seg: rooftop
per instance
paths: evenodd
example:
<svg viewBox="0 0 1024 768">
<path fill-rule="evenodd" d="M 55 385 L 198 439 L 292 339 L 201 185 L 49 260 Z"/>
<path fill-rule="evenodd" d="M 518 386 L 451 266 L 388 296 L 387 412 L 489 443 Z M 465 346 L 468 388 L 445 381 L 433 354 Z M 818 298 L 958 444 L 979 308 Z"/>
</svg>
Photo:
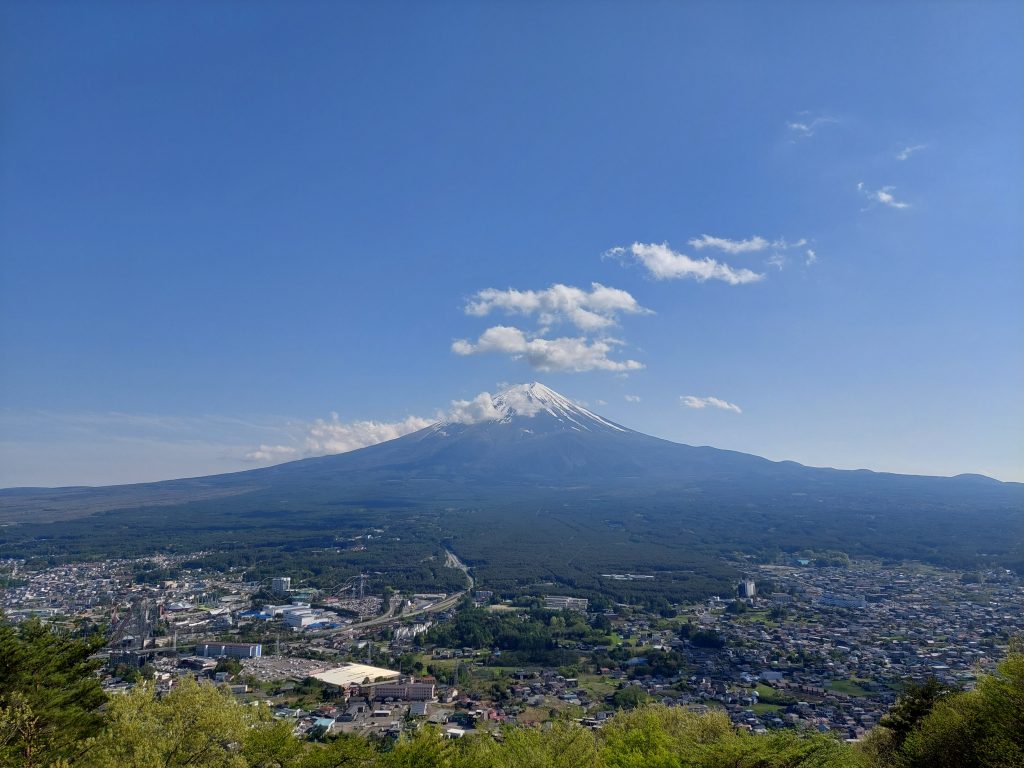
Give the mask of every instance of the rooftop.
<svg viewBox="0 0 1024 768">
<path fill-rule="evenodd" d="M 381 678 L 391 680 L 399 677 L 400 672 L 361 664 L 351 663 L 312 675 L 317 679 L 334 686 L 343 687 L 361 684 L 368 678 L 370 682 L 374 682 Z"/>
</svg>

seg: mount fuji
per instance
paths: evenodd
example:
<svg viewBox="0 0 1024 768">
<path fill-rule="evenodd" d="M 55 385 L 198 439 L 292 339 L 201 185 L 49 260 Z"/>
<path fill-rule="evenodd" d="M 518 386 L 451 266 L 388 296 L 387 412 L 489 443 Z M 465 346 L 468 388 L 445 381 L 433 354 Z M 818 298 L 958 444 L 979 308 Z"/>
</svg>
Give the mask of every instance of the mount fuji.
<svg viewBox="0 0 1024 768">
<path fill-rule="evenodd" d="M 981 476 L 933 477 L 809 467 L 711 447 L 694 447 L 649 436 L 608 420 L 537 382 L 515 386 L 409 435 L 346 453 L 310 458 L 243 472 L 163 482 L 99 488 L 9 489 L 0 493 L 0 545 L 41 539 L 41 524 L 49 542 L 70 534 L 60 526 L 74 523 L 78 542 L 98 529 L 167 538 L 196 521 L 224 518 L 224 533 L 257 526 L 300 528 L 315 517 L 318 526 L 340 525 L 356 514 L 402 510 L 404 524 L 417 524 L 430 515 L 438 541 L 473 515 L 481 541 L 498 529 L 480 522 L 518 520 L 527 510 L 546 525 L 554 515 L 571 527 L 590 526 L 595 549 L 603 547 L 604 525 L 619 533 L 642 530 L 642 536 L 665 543 L 699 540 L 702 547 L 828 547 L 860 553 L 942 559 L 952 550 L 973 557 L 985 552 L 999 562 L 1024 565 L 1024 483 L 1005 483 Z M 510 538 L 511 545 L 521 546 L 532 531 L 520 528 Z"/>
</svg>

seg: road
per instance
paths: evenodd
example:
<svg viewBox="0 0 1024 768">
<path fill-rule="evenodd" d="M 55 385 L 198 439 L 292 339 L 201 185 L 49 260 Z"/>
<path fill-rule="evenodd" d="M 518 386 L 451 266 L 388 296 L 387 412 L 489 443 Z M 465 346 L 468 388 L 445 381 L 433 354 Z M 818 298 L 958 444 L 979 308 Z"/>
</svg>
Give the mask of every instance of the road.
<svg viewBox="0 0 1024 768">
<path fill-rule="evenodd" d="M 393 615 L 396 605 L 393 601 L 389 609 L 388 614 L 344 627 L 344 631 L 357 630 L 384 624 L 414 616 L 445 611 L 457 604 L 461 598 L 474 588 L 475 580 L 469 572 L 469 568 L 451 551 L 446 550 L 446 566 L 460 570 L 466 575 L 467 581 L 466 589 L 453 594 L 438 602 L 417 610 L 402 614 L 398 616 Z"/>
</svg>

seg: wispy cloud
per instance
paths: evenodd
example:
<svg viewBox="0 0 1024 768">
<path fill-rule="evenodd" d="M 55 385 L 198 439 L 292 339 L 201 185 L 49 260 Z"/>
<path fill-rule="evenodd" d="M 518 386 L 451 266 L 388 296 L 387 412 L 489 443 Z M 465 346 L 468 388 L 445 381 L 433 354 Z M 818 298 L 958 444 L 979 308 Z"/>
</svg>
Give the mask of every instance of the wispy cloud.
<svg viewBox="0 0 1024 768">
<path fill-rule="evenodd" d="M 714 248 L 732 254 L 736 254 L 759 251 L 763 250 L 769 246 L 769 241 L 757 235 L 745 240 L 732 240 L 725 238 L 716 237 L 703 233 L 700 238 L 694 238 L 689 241 L 690 245 L 699 250 L 706 248 Z"/>
<path fill-rule="evenodd" d="M 777 269 L 782 270 L 785 266 L 787 262 L 786 257 L 782 254 L 776 253 L 767 259 L 766 264 Z"/>
<path fill-rule="evenodd" d="M 818 258 L 816 252 L 812 249 L 807 249 L 805 253 L 805 265 L 809 266 L 817 262 Z"/>
<path fill-rule="evenodd" d="M 906 147 L 896 154 L 895 158 L 900 161 L 905 161 L 913 154 L 927 148 L 927 144 L 919 144 Z"/>
<path fill-rule="evenodd" d="M 295 457 L 299 449 L 293 446 L 281 445 L 273 445 L 261 444 L 258 448 L 245 454 L 243 458 L 247 461 L 259 463 L 270 463 L 278 461 L 283 461 L 289 458 Z"/>
<path fill-rule="evenodd" d="M 626 291 L 605 286 L 595 282 L 588 291 L 578 287 L 556 284 L 542 291 L 509 289 L 505 290 L 490 288 L 479 291 L 465 305 L 466 314 L 474 316 L 485 316 L 496 310 L 504 310 L 507 314 L 536 315 L 541 324 L 547 326 L 562 321 L 567 321 L 586 332 L 602 329 L 616 324 L 619 314 L 652 314 L 650 310 L 643 307 Z"/>
<path fill-rule="evenodd" d="M 621 258 L 628 253 L 637 262 L 643 265 L 651 276 L 658 280 L 688 278 L 703 282 L 709 280 L 718 280 L 734 285 L 753 283 L 763 279 L 764 275 L 745 268 L 736 268 L 708 257 L 697 259 L 671 249 L 667 243 L 657 244 L 647 244 L 636 242 L 628 248 L 618 247 L 606 251 L 606 256 Z"/>
<path fill-rule="evenodd" d="M 686 408 L 699 409 L 712 408 L 730 411 L 738 414 L 742 413 L 741 408 L 737 405 L 712 396 L 702 397 L 688 395 L 680 396 L 680 401 Z"/>
<path fill-rule="evenodd" d="M 637 403 L 641 402 L 642 398 L 637 395 L 627 394 L 623 396 L 625 401 L 631 403 Z"/>
<path fill-rule="evenodd" d="M 698 250 L 706 248 L 713 248 L 734 255 L 763 251 L 769 248 L 782 251 L 805 246 L 808 242 L 806 238 L 801 238 L 795 241 L 790 241 L 784 238 L 780 238 L 770 241 L 763 237 L 756 235 L 744 240 L 735 240 L 703 234 L 699 237 L 689 240 L 689 244 Z"/>
<path fill-rule="evenodd" d="M 832 124 L 837 124 L 840 122 L 837 118 L 826 116 L 812 117 L 803 117 L 786 123 L 786 126 L 789 131 L 791 136 L 797 139 L 804 139 L 812 137 L 821 127 Z"/>
<path fill-rule="evenodd" d="M 644 365 L 636 360 L 614 360 L 608 357 L 614 347 L 623 345 L 621 341 L 609 338 L 589 339 L 585 337 L 565 337 L 550 339 L 537 336 L 531 337 L 519 328 L 508 326 L 494 326 L 484 331 L 476 342 L 457 340 L 452 345 L 452 352 L 461 355 L 471 355 L 492 352 L 507 354 L 513 358 L 525 360 L 536 370 L 545 371 L 584 372 L 594 370 L 602 370 L 622 372 L 643 369 Z"/>
<path fill-rule="evenodd" d="M 891 191 L 896 188 L 892 186 L 886 186 L 876 190 L 871 190 L 866 187 L 863 182 L 858 182 L 857 189 L 859 191 L 872 202 L 878 203 L 894 209 L 905 209 L 911 207 L 909 203 L 897 200 Z"/>
</svg>

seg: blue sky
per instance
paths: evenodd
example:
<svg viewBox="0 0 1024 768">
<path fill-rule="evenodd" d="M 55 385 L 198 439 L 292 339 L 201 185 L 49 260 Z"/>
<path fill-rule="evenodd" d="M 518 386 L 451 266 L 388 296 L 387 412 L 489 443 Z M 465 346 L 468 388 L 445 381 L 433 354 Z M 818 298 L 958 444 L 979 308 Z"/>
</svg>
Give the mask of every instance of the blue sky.
<svg viewBox="0 0 1024 768">
<path fill-rule="evenodd" d="M 1018 3 L 80 3 L 9 3 L 0 14 L 0 485 L 99 484 L 220 472 L 358 445 L 404 432 L 505 383 L 539 380 L 621 423 L 663 437 L 818 465 L 938 474 L 975 472 L 1024 481 L 1024 105 L 1024 8 Z"/>
</svg>

